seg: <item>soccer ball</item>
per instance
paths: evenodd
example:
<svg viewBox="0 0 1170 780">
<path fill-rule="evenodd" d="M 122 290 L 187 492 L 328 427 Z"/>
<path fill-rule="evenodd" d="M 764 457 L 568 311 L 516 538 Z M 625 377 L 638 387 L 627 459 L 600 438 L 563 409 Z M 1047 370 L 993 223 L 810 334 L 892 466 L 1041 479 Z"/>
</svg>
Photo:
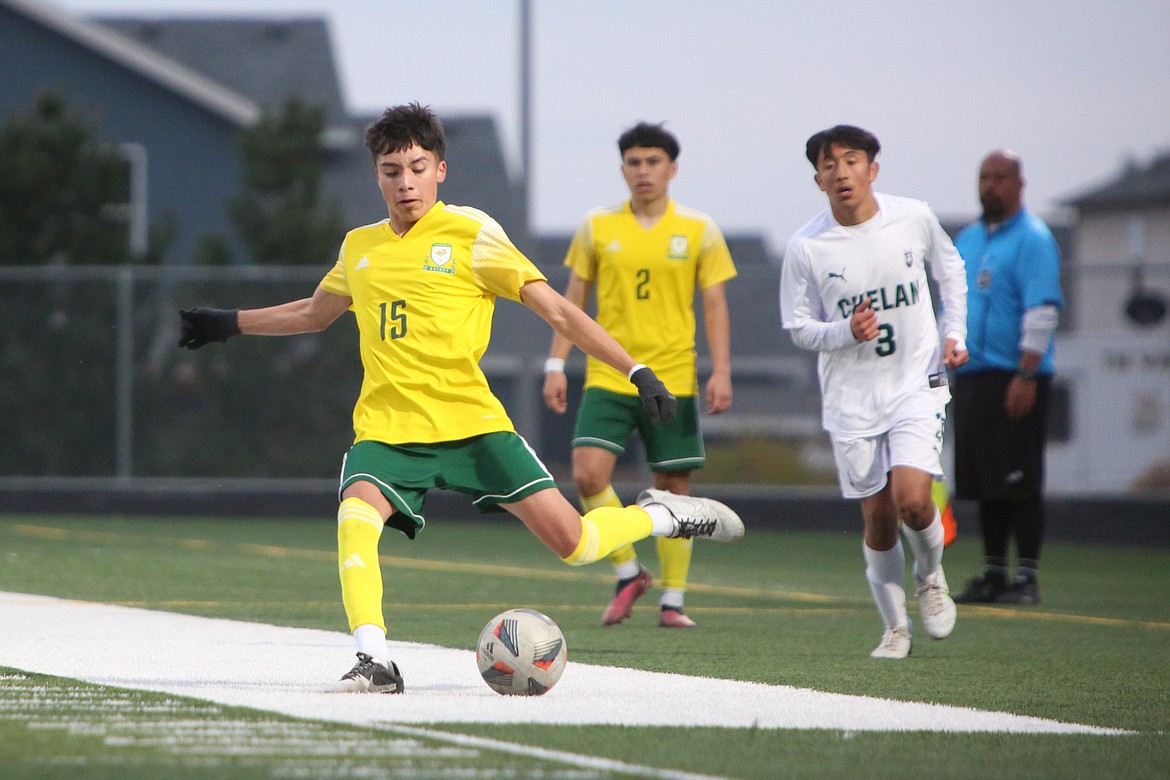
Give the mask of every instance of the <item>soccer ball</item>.
<svg viewBox="0 0 1170 780">
<path fill-rule="evenodd" d="M 510 609 L 492 618 L 480 633 L 476 648 L 477 666 L 486 684 L 498 693 L 506 695 L 543 695 L 555 685 L 563 673 L 567 660 L 567 649 L 563 633 L 553 620 L 540 612 L 529 609 Z"/>
</svg>

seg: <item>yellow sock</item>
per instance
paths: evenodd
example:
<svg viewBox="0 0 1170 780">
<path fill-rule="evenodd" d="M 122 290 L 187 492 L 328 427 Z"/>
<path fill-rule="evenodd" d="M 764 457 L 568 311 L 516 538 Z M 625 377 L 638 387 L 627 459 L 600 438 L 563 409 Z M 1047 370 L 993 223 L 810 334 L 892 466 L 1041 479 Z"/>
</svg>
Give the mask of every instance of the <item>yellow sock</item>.
<svg viewBox="0 0 1170 780">
<path fill-rule="evenodd" d="M 562 560 L 571 565 L 580 565 L 595 562 L 604 556 L 624 545 L 628 545 L 648 537 L 653 529 L 653 524 L 648 514 L 638 506 L 620 507 L 601 507 L 588 512 L 582 519 L 582 532 L 581 539 L 575 550 Z"/>
<path fill-rule="evenodd" d="M 692 556 L 693 539 L 657 537 L 656 541 L 662 576 L 662 587 L 685 590 Z"/>
<path fill-rule="evenodd" d="M 581 496 L 581 504 L 586 513 L 602 507 L 622 507 L 622 503 L 611 484 L 594 496 Z M 616 567 L 625 563 L 636 560 L 637 556 L 633 544 L 626 544 L 611 552 L 608 557 L 611 564 Z"/>
<path fill-rule="evenodd" d="M 382 608 L 383 586 L 378 557 L 378 543 L 383 527 L 383 521 L 378 511 L 359 498 L 347 498 L 341 502 L 338 512 L 338 545 L 339 567 L 343 602 L 351 631 L 361 625 L 372 624 L 386 630 Z"/>
</svg>

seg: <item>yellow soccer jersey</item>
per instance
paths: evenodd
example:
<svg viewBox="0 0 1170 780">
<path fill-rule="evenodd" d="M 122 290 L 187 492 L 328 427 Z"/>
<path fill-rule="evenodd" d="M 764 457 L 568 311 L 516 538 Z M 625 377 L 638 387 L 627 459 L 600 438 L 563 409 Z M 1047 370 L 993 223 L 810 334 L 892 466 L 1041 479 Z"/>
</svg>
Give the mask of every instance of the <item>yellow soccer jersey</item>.
<svg viewBox="0 0 1170 780">
<path fill-rule="evenodd" d="M 735 277 L 736 271 L 724 238 L 711 217 L 671 201 L 663 217 L 649 230 L 639 224 L 628 201 L 620 205 L 591 211 L 574 237 L 564 263 L 583 279 L 593 282 L 597 300 L 597 320 L 639 362 L 650 366 L 673 394 L 687 396 L 697 395 L 694 312 L 696 285 L 703 289 Z M 633 396 L 637 392 L 626 376 L 599 361 L 588 358 L 585 385 Z"/>
<path fill-rule="evenodd" d="M 342 245 L 337 263 L 321 282 L 324 291 L 350 297 L 359 330 L 364 377 L 354 414 L 355 441 L 372 440 L 394 444 L 453 441 L 491 432 L 515 430 L 500 401 L 494 396 L 478 363 L 488 345 L 496 296 L 518 301 L 523 284 L 547 278 L 510 242 L 500 225 L 480 210 L 438 203 L 401 238 L 386 221 L 350 230 Z"/>
</svg>

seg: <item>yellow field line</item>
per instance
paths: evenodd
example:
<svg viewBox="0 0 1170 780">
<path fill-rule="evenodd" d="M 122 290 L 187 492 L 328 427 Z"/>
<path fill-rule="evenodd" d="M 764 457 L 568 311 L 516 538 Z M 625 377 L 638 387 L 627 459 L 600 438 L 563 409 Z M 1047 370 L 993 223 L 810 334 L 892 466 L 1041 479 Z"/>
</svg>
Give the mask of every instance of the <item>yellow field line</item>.
<svg viewBox="0 0 1170 780">
<path fill-rule="evenodd" d="M 1170 623 L 1070 614 L 1028 610 L 1024 611 L 1001 607 L 969 604 L 964 604 L 960 606 L 960 612 L 1011 620 L 1025 619 L 1053 622 L 1064 622 L 1108 626 L 1138 626 L 1155 629 L 1170 630 Z"/>
<path fill-rule="evenodd" d="M 203 608 L 207 609 L 236 607 L 243 608 L 254 607 L 276 609 L 289 606 L 289 601 L 228 601 L 151 599 L 147 600 L 123 600 L 103 602 L 110 605 L 148 609 L 188 609 Z M 706 614 L 775 614 L 799 616 L 837 614 L 853 611 L 855 607 L 725 607 L 721 606 L 695 607 L 688 606 L 687 613 Z M 515 607 L 513 603 L 434 603 L 411 602 L 390 604 L 395 611 L 501 611 Z M 591 612 L 597 611 L 597 604 L 554 604 L 534 603 L 527 604 L 530 608 L 559 613 L 568 611 Z M 323 601 L 297 601 L 298 605 L 332 608 L 336 607 L 336 600 Z"/>
<path fill-rule="evenodd" d="M 442 571 L 567 581 L 589 581 L 612 582 L 612 574 L 592 574 L 576 569 L 561 570 L 527 568 L 505 565 L 385 556 L 379 556 L 380 563 L 393 567 L 426 571 Z M 166 541 L 184 549 L 203 551 L 223 546 L 218 541 L 184 538 L 160 537 L 92 531 L 83 531 L 22 523 L 10 524 L 14 532 L 33 538 L 118 543 L 134 540 L 155 544 Z M 1061 622 L 1103 626 L 1135 626 L 1158 630 L 1170 630 L 1170 623 L 1006 608 L 1002 607 L 962 604 L 959 609 L 965 614 L 998 619 Z M 755 598 L 770 598 L 843 607 L 856 606 L 867 602 L 861 599 L 853 599 L 806 592 L 737 587 L 690 582 L 688 588 L 689 592 Z M 241 543 L 234 547 L 244 552 L 267 557 L 336 561 L 337 555 L 334 551 L 312 550 L 265 544 Z M 688 611 L 702 612 L 769 611 L 769 608 L 688 607 Z M 223 606 L 225 602 L 185 602 L 151 602 L 190 607 L 205 606 Z M 448 608 L 448 605 L 399 604 L 395 608 Z M 594 606 L 576 605 L 567 609 L 592 609 Z M 809 614 L 820 610 L 801 609 L 799 614 Z M 142 606 L 135 602 L 117 602 L 127 606 Z M 462 609 L 469 605 L 449 605 L 450 609 Z M 276 607 L 287 602 L 272 602 Z M 838 607 L 824 611 L 840 611 Z"/>
<path fill-rule="evenodd" d="M 612 582 L 613 576 L 608 574 L 598 575 L 572 569 L 535 569 L 499 564 L 473 563 L 382 555 L 378 560 L 383 564 L 400 568 L 434 571 L 455 571 L 467 573 L 530 578 L 535 577 L 548 580 L 573 581 L 586 580 Z M 826 595 L 802 592 L 747 588 L 696 583 L 688 583 L 688 591 L 748 597 L 779 598 L 790 600 L 823 603 L 840 603 L 848 600 Z M 320 560 L 335 560 L 337 553 L 246 543 L 238 546 L 244 551 L 273 557 L 306 558 Z"/>
<path fill-rule="evenodd" d="M 378 558 L 382 564 L 399 568 L 427 571 L 454 571 L 464 573 L 578 582 L 584 580 L 612 583 L 612 574 L 595 574 L 575 569 L 534 569 L 498 564 L 474 563 L 383 555 Z M 129 540 L 148 541 L 155 544 L 164 540 L 186 549 L 195 550 L 207 550 L 219 546 L 218 542 L 196 539 L 141 536 L 92 531 L 82 531 L 27 524 L 12 524 L 12 528 L 23 535 L 37 538 L 59 540 L 69 539 L 107 543 L 123 543 Z M 692 582 L 687 584 L 689 592 L 731 596 L 778 599 L 817 604 L 837 604 L 850 603 L 854 600 L 821 594 L 805 592 L 729 586 Z M 245 552 L 268 557 L 336 561 L 336 553 L 331 551 L 309 550 L 268 544 L 242 543 L 236 547 Z"/>
</svg>

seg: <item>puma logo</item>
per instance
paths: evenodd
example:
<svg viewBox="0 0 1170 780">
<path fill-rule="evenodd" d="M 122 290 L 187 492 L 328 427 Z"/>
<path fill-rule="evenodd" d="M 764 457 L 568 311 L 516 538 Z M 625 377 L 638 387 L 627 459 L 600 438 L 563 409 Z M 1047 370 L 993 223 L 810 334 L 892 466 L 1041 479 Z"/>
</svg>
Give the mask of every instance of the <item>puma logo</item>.
<svg viewBox="0 0 1170 780">
<path fill-rule="evenodd" d="M 830 272 L 827 273 L 827 278 L 830 279 L 836 278 L 842 281 L 847 281 L 845 275 L 845 269 L 844 267 L 840 273 Z"/>
</svg>

